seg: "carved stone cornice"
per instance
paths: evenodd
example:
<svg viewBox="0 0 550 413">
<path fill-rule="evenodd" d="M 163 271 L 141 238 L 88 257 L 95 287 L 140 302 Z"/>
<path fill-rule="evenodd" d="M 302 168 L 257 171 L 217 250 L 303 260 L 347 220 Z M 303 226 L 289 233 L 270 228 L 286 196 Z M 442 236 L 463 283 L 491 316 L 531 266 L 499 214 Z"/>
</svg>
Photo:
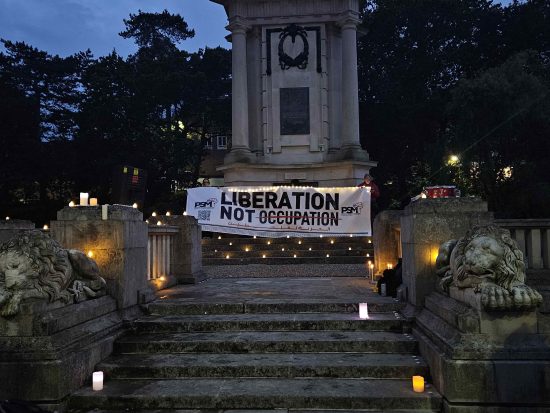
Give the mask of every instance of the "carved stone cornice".
<svg viewBox="0 0 550 413">
<path fill-rule="evenodd" d="M 343 30 L 348 29 L 352 29 L 356 30 L 358 25 L 362 22 L 361 21 L 358 14 L 353 13 L 349 12 L 349 13 L 342 14 L 338 20 L 336 21 L 336 25 L 339 27 Z"/>
<path fill-rule="evenodd" d="M 234 34 L 245 33 L 249 31 L 252 27 L 248 22 L 247 20 L 239 16 L 235 16 L 229 20 L 229 24 L 226 27 L 227 30 L 232 32 Z"/>
</svg>

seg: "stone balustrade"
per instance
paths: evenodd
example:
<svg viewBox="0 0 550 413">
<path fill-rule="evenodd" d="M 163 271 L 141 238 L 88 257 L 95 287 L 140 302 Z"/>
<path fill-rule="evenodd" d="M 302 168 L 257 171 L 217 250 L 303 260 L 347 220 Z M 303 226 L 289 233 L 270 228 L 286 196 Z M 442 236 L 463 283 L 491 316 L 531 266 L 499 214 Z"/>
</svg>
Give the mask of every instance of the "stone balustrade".
<svg viewBox="0 0 550 413">
<path fill-rule="evenodd" d="M 528 270 L 550 270 L 550 219 L 503 219 L 494 221 L 496 224 L 509 230 L 513 239 L 517 242 L 519 247 L 523 252 Z"/>
<path fill-rule="evenodd" d="M 172 261 L 176 259 L 175 250 L 175 237 L 179 232 L 179 228 L 172 226 L 165 226 L 149 225 L 148 230 L 147 266 L 148 280 L 154 280 L 168 277 L 173 275 L 173 266 Z"/>
</svg>

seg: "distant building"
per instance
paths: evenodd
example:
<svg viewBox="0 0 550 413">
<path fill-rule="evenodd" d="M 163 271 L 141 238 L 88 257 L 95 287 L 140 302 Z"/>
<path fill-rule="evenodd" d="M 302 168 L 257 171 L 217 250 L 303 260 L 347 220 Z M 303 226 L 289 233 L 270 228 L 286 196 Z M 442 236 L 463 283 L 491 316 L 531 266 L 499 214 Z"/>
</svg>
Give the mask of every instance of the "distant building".
<svg viewBox="0 0 550 413">
<path fill-rule="evenodd" d="M 201 163 L 200 170 L 200 175 L 199 182 L 202 182 L 202 179 L 209 178 L 211 186 L 224 186 L 224 175 L 222 171 L 217 171 L 217 168 L 223 165 L 225 155 L 231 150 L 231 135 L 227 133 L 213 133 L 206 138 L 204 147 L 205 155 Z"/>
</svg>

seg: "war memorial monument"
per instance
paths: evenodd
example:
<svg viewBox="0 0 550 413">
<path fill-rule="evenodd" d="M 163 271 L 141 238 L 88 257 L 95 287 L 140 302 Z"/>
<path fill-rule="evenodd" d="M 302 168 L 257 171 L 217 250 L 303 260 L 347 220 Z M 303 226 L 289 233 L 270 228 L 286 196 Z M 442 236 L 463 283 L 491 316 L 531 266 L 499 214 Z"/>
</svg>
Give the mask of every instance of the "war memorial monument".
<svg viewBox="0 0 550 413">
<path fill-rule="evenodd" d="M 203 241 L 197 219 L 187 215 L 156 215 L 146 220 L 137 208 L 124 205 L 72 205 L 61 209 L 48 227 L 38 231 L 30 221 L 7 220 L 0 222 L 0 406 L 21 412 L 45 410 L 62 412 L 305 413 L 443 412 L 448 413 L 540 413 L 550 411 L 550 291 L 530 280 L 550 278 L 550 225 L 548 220 L 495 220 L 486 203 L 478 198 L 415 199 L 401 211 L 382 211 L 374 221 L 375 276 L 402 258 L 402 281 L 395 298 L 376 294 L 368 277 L 279 277 L 276 264 L 263 266 L 263 277 L 205 278 L 203 255 L 222 245 L 234 254 L 241 246 L 220 237 Z M 355 0 L 217 0 L 227 10 L 233 50 L 233 146 L 222 167 L 227 185 L 244 187 L 286 184 L 324 187 L 353 186 L 375 165 L 359 141 L 356 44 L 359 2 Z M 261 254 L 292 247 L 307 256 L 306 238 L 257 238 L 249 242 Z M 353 249 L 354 237 L 330 234 L 307 240 L 331 251 Z M 329 253 L 326 258 L 311 255 L 309 263 L 330 265 Z M 252 251 L 242 245 L 241 258 Z"/>
</svg>

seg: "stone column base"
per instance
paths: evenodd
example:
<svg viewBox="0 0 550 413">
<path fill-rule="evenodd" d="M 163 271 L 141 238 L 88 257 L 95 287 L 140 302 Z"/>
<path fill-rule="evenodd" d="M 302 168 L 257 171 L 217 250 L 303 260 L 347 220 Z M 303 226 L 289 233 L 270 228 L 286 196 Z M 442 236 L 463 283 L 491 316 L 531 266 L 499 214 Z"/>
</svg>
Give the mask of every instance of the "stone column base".
<svg viewBox="0 0 550 413">
<path fill-rule="evenodd" d="M 256 156 L 249 149 L 245 148 L 235 148 L 230 151 L 224 158 L 224 164 L 227 165 L 235 163 L 251 163 L 255 160 Z"/>
<path fill-rule="evenodd" d="M 275 183 L 286 183 L 291 184 L 294 180 L 310 183 L 315 182 L 320 187 L 354 187 L 363 181 L 363 175 L 378 164 L 373 161 L 349 161 L 334 161 L 312 164 L 289 164 L 285 165 L 273 164 L 250 164 L 241 163 L 221 166 L 217 169 L 224 172 L 225 186 L 271 186 Z"/>
</svg>

